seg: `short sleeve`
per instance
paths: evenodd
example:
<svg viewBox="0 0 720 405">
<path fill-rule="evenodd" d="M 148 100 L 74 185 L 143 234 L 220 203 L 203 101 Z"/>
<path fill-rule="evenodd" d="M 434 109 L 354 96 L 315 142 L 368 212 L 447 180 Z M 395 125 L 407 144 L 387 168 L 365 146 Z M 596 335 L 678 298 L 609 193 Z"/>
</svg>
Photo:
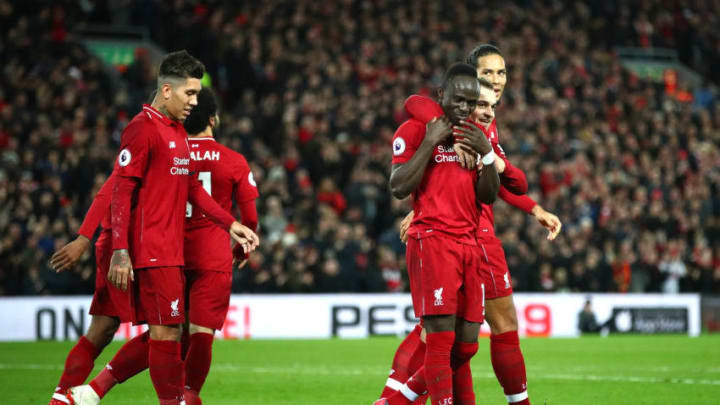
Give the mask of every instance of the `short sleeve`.
<svg viewBox="0 0 720 405">
<path fill-rule="evenodd" d="M 236 191 L 235 196 L 236 202 L 240 203 L 256 199 L 259 195 L 253 174 L 246 160 L 242 155 L 238 155 L 236 160 L 235 169 L 236 176 L 235 179 L 235 187 Z"/>
<path fill-rule="evenodd" d="M 425 131 L 425 126 L 417 120 L 409 120 L 402 124 L 397 130 L 393 137 L 392 146 L 392 151 L 393 155 L 392 160 L 392 164 L 403 164 L 410 160 L 424 139 Z"/>
<path fill-rule="evenodd" d="M 151 139 L 153 132 L 152 126 L 141 123 L 132 123 L 125 128 L 122 134 L 121 143 L 121 149 L 116 161 L 115 168 L 116 175 L 126 177 L 142 178 L 146 170 L 150 153 Z"/>
</svg>

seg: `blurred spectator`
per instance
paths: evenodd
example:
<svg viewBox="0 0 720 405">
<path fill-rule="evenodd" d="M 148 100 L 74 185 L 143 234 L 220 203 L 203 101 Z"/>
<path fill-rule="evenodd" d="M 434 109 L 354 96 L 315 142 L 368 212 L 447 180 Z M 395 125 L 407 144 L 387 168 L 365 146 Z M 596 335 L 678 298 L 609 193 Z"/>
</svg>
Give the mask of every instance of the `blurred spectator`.
<svg viewBox="0 0 720 405">
<path fill-rule="evenodd" d="M 409 3 L 344 0 L 337 2 L 282 2 L 160 1 L 23 3 L 0 0 L 0 59 L 4 62 L 0 71 L 0 294 L 88 293 L 92 290 L 93 257 L 68 274 L 53 274 L 46 266 L 49 253 L 73 236 L 93 196 L 111 170 L 121 131 L 153 90 L 154 67 L 142 48 L 116 84 L 102 63 L 77 42 L 71 29 L 82 22 L 149 26 L 152 39 L 167 51 L 185 48 L 205 62 L 214 86 L 224 100 L 218 140 L 248 156 L 260 191 L 261 247 L 234 279 L 233 291 L 257 293 L 407 290 L 403 244 L 398 240 L 398 222 L 410 208 L 410 202 L 391 199 L 387 187 L 390 164 L 389 144 L 395 129 L 406 117 L 401 103 L 411 93 L 429 94 L 440 81 L 443 71 L 480 41 L 499 44 L 508 65 L 508 86 L 497 112 L 502 142 L 511 160 L 527 173 L 531 195 L 564 221 L 563 233 L 551 244 L 533 218 L 498 202 L 496 206 L 497 232 L 505 244 L 516 291 L 720 291 L 720 109 L 714 84 L 720 83 L 719 9 L 715 2 L 668 3 L 659 1 L 505 2 L 491 10 L 475 3 L 457 2 L 450 8 L 431 1 Z M 667 47 L 678 50 L 681 58 L 707 80 L 696 90 L 672 75 L 658 82 L 642 79 L 624 69 L 613 51 L 614 46 Z"/>
</svg>

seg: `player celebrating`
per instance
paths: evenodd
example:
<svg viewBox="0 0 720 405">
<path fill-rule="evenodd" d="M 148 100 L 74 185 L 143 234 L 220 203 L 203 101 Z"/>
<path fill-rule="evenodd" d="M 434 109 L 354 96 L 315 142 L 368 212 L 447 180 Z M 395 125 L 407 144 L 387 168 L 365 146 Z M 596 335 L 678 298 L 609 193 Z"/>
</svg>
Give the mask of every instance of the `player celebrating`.
<svg viewBox="0 0 720 405">
<path fill-rule="evenodd" d="M 503 250 L 500 242 L 494 234 L 494 218 L 491 204 L 483 207 L 481 221 L 478 227 L 478 237 L 483 246 L 487 268 L 485 282 L 487 286 L 486 316 L 491 329 L 491 360 L 497 379 L 503 387 L 508 402 L 512 404 L 529 404 L 526 375 L 523 356 L 519 346 L 517 318 L 512 297 L 512 288 Z M 549 230 L 548 239 L 553 241 L 560 231 L 562 225 L 557 216 L 548 212 L 526 195 L 519 195 L 505 180 L 508 170 L 515 171 L 506 159 L 496 159 L 496 165 L 503 181 L 498 196 L 511 205 L 534 215 L 542 226 Z M 507 80 L 504 60 L 498 48 L 485 44 L 477 47 L 468 55 L 468 62 L 476 66 L 478 76 L 491 82 L 499 100 Z M 401 344 L 393 362 L 393 369 L 407 370 L 410 374 L 417 367 L 424 348 L 422 343 L 420 328 L 416 328 Z M 406 104 L 409 113 L 422 121 L 427 121 L 442 114 L 442 110 L 431 100 L 413 95 Z M 488 129 L 487 134 L 498 154 L 504 158 L 504 153 L 499 146 L 498 134 L 495 119 Z M 403 384 L 391 376 L 382 395 L 387 397 L 393 391 L 403 388 Z M 406 232 L 414 213 L 412 212 L 404 219 L 401 231 L 401 239 L 407 240 Z M 403 356 L 399 353 L 402 348 Z M 474 162 L 474 158 L 467 161 Z"/>
<path fill-rule="evenodd" d="M 231 290 L 233 257 L 230 248 L 230 239 L 227 233 L 217 227 L 189 204 L 185 226 L 185 273 L 188 295 L 190 344 L 186 357 L 185 398 L 188 405 L 200 404 L 198 394 L 209 372 L 214 332 L 222 328 L 228 311 Z M 227 211 L 231 211 L 233 196 L 240 211 L 243 225 L 255 230 L 258 222 L 255 203 L 258 193 L 249 165 L 242 155 L 216 142 L 213 136 L 213 130 L 219 123 L 216 100 L 211 90 L 203 88 L 198 95 L 198 103 L 184 124 L 189 136 L 190 155 L 193 160 L 200 180 L 208 193 Z M 243 255 L 243 251 L 235 251 L 239 255 Z"/>
<path fill-rule="evenodd" d="M 223 227 L 247 250 L 254 249 L 258 242 L 257 237 L 252 231 L 237 222 L 204 191 L 201 184 L 189 175 L 192 167 L 185 131 L 181 124 L 196 104 L 204 66 L 184 50 L 166 55 L 159 69 L 158 90 L 152 105 L 144 105 L 142 110 L 123 131 L 122 148 L 115 166 L 115 179 L 111 200 L 111 215 L 113 252 L 107 281 L 124 291 L 137 275 L 137 282 L 133 285 L 134 322 L 147 321 L 150 325 L 148 360 L 151 378 L 161 404 L 177 404 L 183 400 L 183 372 L 179 345 L 180 327 L 185 317 L 183 263 L 184 206 L 188 200 Z M 86 394 L 97 402 L 87 389 L 72 393 L 77 403 L 83 403 Z"/>
<path fill-rule="evenodd" d="M 427 347 L 423 372 L 431 398 L 434 404 L 454 404 L 474 403 L 469 361 L 477 350 L 477 337 L 483 318 L 484 287 L 479 277 L 480 255 L 475 236 L 475 229 L 479 216 L 478 203 L 492 203 L 495 199 L 500 182 L 493 163 L 495 155 L 490 144 L 480 130 L 468 120 L 475 108 L 491 109 L 496 97 L 489 82 L 477 80 L 474 67 L 466 64 L 455 64 L 446 73 L 440 93 L 441 106 L 446 116 L 432 121 L 427 126 L 412 118 L 401 125 L 393 139 L 393 164 L 390 182 L 393 195 L 401 200 L 412 193 L 414 209 L 420 214 L 413 221 L 409 231 L 407 257 L 415 315 L 421 317 L 427 330 Z M 452 147 L 452 132 L 458 136 L 458 141 L 482 157 L 484 168 L 480 172 L 465 170 L 457 164 L 458 157 Z"/>
<path fill-rule="evenodd" d="M 185 225 L 185 270 L 190 322 L 190 348 L 185 359 L 186 368 L 184 397 L 188 405 L 201 404 L 198 394 L 209 371 L 212 340 L 214 329 L 220 329 L 227 313 L 230 295 L 232 259 L 229 236 L 188 204 Z M 215 98 L 211 90 L 204 88 L 198 94 L 198 103 L 184 122 L 184 126 L 188 133 L 192 159 L 197 163 L 196 167 L 204 187 L 223 208 L 229 212 L 231 208 L 233 195 L 240 210 L 243 225 L 253 229 L 257 227 L 257 213 L 254 201 L 258 195 L 249 167 L 243 156 L 216 143 L 212 131 L 219 123 Z M 119 382 L 123 382 L 147 367 L 147 354 L 139 350 L 128 350 L 121 356 L 124 346 L 106 368 L 87 385 L 74 388 L 74 392 L 87 392 L 87 396 L 93 398 L 95 403 L 102 398 Z M 236 256 L 243 256 L 242 245 L 236 245 Z M 131 369 L 124 364 L 133 364 Z M 87 390 L 94 390 L 94 395 Z"/>
</svg>

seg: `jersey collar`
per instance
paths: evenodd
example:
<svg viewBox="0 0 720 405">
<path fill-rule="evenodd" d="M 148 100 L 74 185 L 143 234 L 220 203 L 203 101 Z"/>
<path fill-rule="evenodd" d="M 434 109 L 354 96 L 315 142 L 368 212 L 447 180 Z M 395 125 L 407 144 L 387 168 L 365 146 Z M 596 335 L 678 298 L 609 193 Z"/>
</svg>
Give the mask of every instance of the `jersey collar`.
<svg viewBox="0 0 720 405">
<path fill-rule="evenodd" d="M 169 126 L 176 126 L 180 124 L 180 123 L 171 119 L 154 108 L 148 104 L 143 104 L 143 111 L 148 115 L 150 119 L 158 119 L 166 125 Z"/>
</svg>

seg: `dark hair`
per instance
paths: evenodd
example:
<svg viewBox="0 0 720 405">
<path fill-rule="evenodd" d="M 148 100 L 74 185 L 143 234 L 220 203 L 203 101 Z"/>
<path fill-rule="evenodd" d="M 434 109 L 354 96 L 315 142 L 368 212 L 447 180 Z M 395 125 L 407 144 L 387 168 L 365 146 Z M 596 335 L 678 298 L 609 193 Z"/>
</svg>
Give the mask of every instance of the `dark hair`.
<svg viewBox="0 0 720 405">
<path fill-rule="evenodd" d="M 187 133 L 190 135 L 195 135 L 202 132 L 209 124 L 209 120 L 217 114 L 218 107 L 215 95 L 212 89 L 208 87 L 203 87 L 197 96 L 197 100 L 198 104 L 193 108 L 189 116 L 185 120 L 183 124 Z"/>
<path fill-rule="evenodd" d="M 442 87 L 445 88 L 452 79 L 457 76 L 469 76 L 476 79 L 477 74 L 476 69 L 472 66 L 468 64 L 459 62 L 452 65 L 446 72 L 443 78 Z"/>
<path fill-rule="evenodd" d="M 205 71 L 204 65 L 197 59 L 192 56 L 185 50 L 181 50 L 167 54 L 159 66 L 158 77 L 169 77 L 186 79 L 191 78 L 202 79 Z"/>
<path fill-rule="evenodd" d="M 499 49 L 495 46 L 490 44 L 480 44 L 473 49 L 468 55 L 466 61 L 469 64 L 477 68 L 478 64 L 477 60 L 482 57 L 492 54 L 496 54 L 502 57 L 503 56 Z"/>
</svg>

